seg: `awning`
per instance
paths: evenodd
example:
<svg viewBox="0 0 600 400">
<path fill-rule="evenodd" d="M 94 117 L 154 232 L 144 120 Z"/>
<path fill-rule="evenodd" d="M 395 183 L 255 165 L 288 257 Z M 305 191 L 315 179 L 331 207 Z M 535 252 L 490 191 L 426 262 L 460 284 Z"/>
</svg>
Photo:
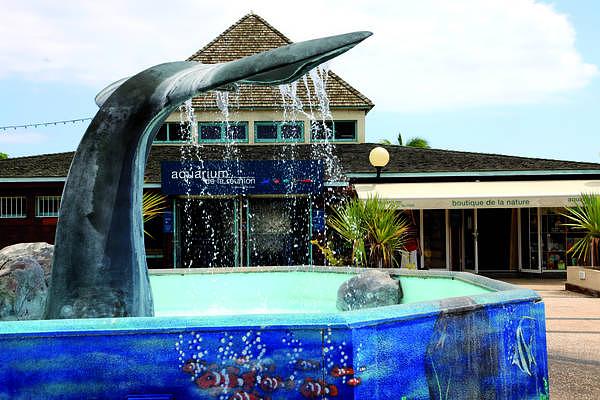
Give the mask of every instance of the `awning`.
<svg viewBox="0 0 600 400">
<path fill-rule="evenodd" d="M 516 208 L 539 207 L 564 207 L 576 204 L 578 196 L 582 193 L 600 192 L 600 180 L 556 180 L 552 181 L 527 181 L 459 182 L 409 183 L 354 184 L 358 196 L 362 199 L 377 195 L 381 198 L 396 201 L 399 208 L 408 209 L 452 209 L 475 208 Z"/>
</svg>

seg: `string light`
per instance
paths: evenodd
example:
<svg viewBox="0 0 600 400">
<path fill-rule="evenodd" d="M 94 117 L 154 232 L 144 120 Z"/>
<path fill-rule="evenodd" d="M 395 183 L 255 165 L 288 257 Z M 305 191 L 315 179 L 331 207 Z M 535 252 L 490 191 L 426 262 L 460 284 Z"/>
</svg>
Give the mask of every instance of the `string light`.
<svg viewBox="0 0 600 400">
<path fill-rule="evenodd" d="M 83 118 L 67 120 L 56 121 L 33 123 L 18 125 L 0 126 L 0 131 L 14 130 L 21 129 L 35 128 L 60 125 L 74 124 L 92 120 L 91 116 L 86 118 Z"/>
</svg>

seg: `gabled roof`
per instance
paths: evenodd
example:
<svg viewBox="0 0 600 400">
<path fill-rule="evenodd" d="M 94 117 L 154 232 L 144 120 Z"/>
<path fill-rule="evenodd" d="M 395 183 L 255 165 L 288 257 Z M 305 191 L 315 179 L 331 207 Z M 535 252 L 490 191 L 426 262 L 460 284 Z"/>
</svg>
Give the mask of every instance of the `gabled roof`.
<svg viewBox="0 0 600 400">
<path fill-rule="evenodd" d="M 531 177 L 542 176 L 549 178 L 556 174 L 556 179 L 566 179 L 558 175 L 566 174 L 580 177 L 574 179 L 582 179 L 591 172 L 595 175 L 600 175 L 600 164 L 592 163 L 555 160 L 433 149 L 423 149 L 400 146 L 384 146 L 390 154 L 390 162 L 383 172 L 383 177 L 392 174 L 446 173 L 450 176 L 462 177 L 465 172 L 485 172 L 492 176 L 512 171 Z M 0 181 L 15 178 L 66 178 L 74 152 L 60 153 L 0 160 Z M 320 145 L 296 144 L 287 146 L 277 145 L 250 145 L 238 146 L 236 152 L 241 160 L 267 160 L 280 159 L 286 154 L 293 152 L 295 159 L 311 159 L 315 156 L 314 146 Z M 334 153 L 338 158 L 346 174 L 368 173 L 373 175 L 374 170 L 368 159 L 370 150 L 379 144 L 363 143 L 365 144 L 339 144 L 335 146 Z M 165 160 L 180 161 L 182 152 L 180 146 L 170 145 L 152 146 L 145 173 L 149 182 L 160 182 L 160 161 Z M 204 145 L 199 150 L 201 158 L 207 160 L 223 160 L 228 147 L 221 145 Z M 287 147 L 289 151 L 282 153 L 282 147 Z"/>
<path fill-rule="evenodd" d="M 247 14 L 204 47 L 188 58 L 188 61 L 197 61 L 208 64 L 223 63 L 293 43 L 292 41 L 258 15 L 254 14 Z M 330 102 L 330 108 L 362 109 L 368 112 L 374 105 L 370 100 L 336 74 L 330 71 L 326 89 Z M 241 85 L 237 103 L 241 109 L 268 108 L 280 108 L 282 101 L 278 87 Z M 212 110 L 217 108 L 213 93 L 207 93 L 193 99 L 193 106 L 199 109 L 208 109 Z M 304 104 L 309 104 L 307 93 L 302 82 L 298 82 L 298 94 Z M 309 85 L 312 90 L 312 83 L 309 78 Z"/>
</svg>

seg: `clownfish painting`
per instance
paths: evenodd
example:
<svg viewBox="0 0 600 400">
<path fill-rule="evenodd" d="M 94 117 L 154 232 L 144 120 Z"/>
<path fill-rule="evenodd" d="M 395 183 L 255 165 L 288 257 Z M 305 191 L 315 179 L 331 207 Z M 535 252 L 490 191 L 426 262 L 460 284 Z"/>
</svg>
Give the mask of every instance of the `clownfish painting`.
<svg viewBox="0 0 600 400">
<path fill-rule="evenodd" d="M 232 395 L 228 400 L 270 400 L 270 398 L 268 397 L 262 397 L 256 392 L 250 393 L 242 391 L 238 391 Z"/>
<path fill-rule="evenodd" d="M 231 388 L 236 388 L 241 387 L 245 389 L 249 389 L 253 387 L 256 381 L 256 374 L 252 371 L 246 373 L 240 376 L 240 372 L 239 368 L 233 367 L 228 367 L 220 371 L 210 369 L 195 380 L 197 386 L 202 389 L 208 389 L 216 387 Z"/>
<path fill-rule="evenodd" d="M 322 380 L 314 380 L 311 378 L 306 378 L 300 387 L 300 392 L 303 397 L 310 399 L 314 399 L 319 398 L 323 396 L 330 396 L 334 397 L 338 395 L 338 390 L 336 386 L 332 384 L 327 384 Z"/>
<path fill-rule="evenodd" d="M 361 383 L 361 379 L 357 377 L 355 377 L 348 379 L 346 382 L 347 385 L 350 386 L 354 387 L 359 385 Z"/>
<path fill-rule="evenodd" d="M 345 367 L 341 368 L 337 366 L 336 366 L 332 368 L 331 372 L 331 376 L 336 377 L 341 377 L 350 375 L 354 375 L 354 369 L 351 367 Z"/>
</svg>

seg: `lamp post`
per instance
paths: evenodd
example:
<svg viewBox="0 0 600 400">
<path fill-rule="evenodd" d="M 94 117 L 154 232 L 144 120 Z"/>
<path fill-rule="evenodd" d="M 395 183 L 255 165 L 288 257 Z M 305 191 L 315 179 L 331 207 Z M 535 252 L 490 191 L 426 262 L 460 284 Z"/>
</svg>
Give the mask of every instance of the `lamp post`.
<svg viewBox="0 0 600 400">
<path fill-rule="evenodd" d="M 379 146 L 372 149 L 369 154 L 369 160 L 371 165 L 376 168 L 377 172 L 377 177 L 379 180 L 382 168 L 388 164 L 389 160 L 389 152 L 384 148 Z"/>
</svg>

